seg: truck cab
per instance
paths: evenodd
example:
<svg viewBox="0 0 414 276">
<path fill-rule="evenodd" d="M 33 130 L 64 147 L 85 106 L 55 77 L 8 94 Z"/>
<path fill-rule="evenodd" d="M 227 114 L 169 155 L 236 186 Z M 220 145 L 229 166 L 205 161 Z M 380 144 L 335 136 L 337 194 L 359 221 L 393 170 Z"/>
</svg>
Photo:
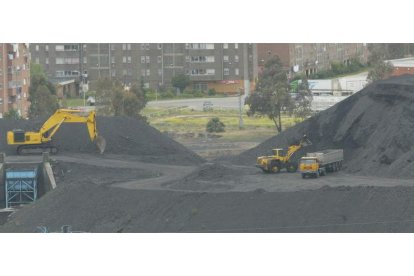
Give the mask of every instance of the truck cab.
<svg viewBox="0 0 414 276">
<path fill-rule="evenodd" d="M 305 178 L 307 175 L 317 177 L 324 174 L 325 172 L 324 170 L 320 168 L 319 160 L 315 157 L 302 157 L 300 161 L 300 172 L 302 173 L 302 177 Z"/>
</svg>

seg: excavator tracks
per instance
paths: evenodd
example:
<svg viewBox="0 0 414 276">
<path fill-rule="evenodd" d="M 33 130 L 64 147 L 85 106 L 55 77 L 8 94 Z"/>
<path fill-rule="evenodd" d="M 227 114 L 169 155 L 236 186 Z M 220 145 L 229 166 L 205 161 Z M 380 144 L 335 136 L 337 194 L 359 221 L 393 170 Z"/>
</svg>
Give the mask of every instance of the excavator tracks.
<svg viewBox="0 0 414 276">
<path fill-rule="evenodd" d="M 22 145 L 18 146 L 17 150 L 17 154 L 20 155 L 25 155 L 40 154 L 44 152 L 47 152 L 51 154 L 56 154 L 58 153 L 58 149 L 56 146 L 48 144 L 44 145 Z"/>
</svg>

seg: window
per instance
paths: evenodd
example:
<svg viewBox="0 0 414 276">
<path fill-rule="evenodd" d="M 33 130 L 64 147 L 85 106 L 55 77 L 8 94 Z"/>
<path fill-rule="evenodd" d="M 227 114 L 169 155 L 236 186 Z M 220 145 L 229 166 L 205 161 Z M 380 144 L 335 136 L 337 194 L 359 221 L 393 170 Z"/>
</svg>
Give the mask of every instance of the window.
<svg viewBox="0 0 414 276">
<path fill-rule="evenodd" d="M 111 56 L 111 63 L 114 64 L 115 62 L 115 57 L 113 56 Z"/>
<path fill-rule="evenodd" d="M 141 76 L 145 76 L 146 70 L 145 69 L 141 69 Z"/>
<path fill-rule="evenodd" d="M 206 62 L 210 62 L 210 63 L 215 61 L 215 57 L 213 56 L 206 56 Z"/>
<path fill-rule="evenodd" d="M 55 48 L 56 51 L 64 51 L 64 45 L 56 45 Z"/>
<path fill-rule="evenodd" d="M 238 43 L 236 43 L 234 45 L 236 50 L 237 48 L 238 50 Z"/>
<path fill-rule="evenodd" d="M 230 71 L 229 68 L 224 68 L 224 75 L 229 75 Z"/>
<path fill-rule="evenodd" d="M 225 62 L 229 62 L 229 56 L 223 56 L 223 61 Z"/>
<path fill-rule="evenodd" d="M 126 50 L 127 48 L 126 44 L 122 44 L 122 50 Z"/>
<path fill-rule="evenodd" d="M 36 45 L 35 47 L 36 51 L 39 51 L 39 45 Z"/>
<path fill-rule="evenodd" d="M 55 76 L 58 77 L 63 77 L 64 75 L 64 71 L 56 71 Z"/>
<path fill-rule="evenodd" d="M 149 76 L 150 76 L 150 69 L 146 69 L 146 75 Z"/>
<path fill-rule="evenodd" d="M 144 88 L 149 88 L 149 83 L 147 82 L 148 83 L 144 83 Z"/>
<path fill-rule="evenodd" d="M 131 63 L 132 58 L 130 57 L 132 56 L 128 56 L 127 58 L 127 62 L 130 63 Z"/>
<path fill-rule="evenodd" d="M 127 69 L 127 74 L 128 76 L 132 76 L 132 70 L 131 69 Z"/>
<path fill-rule="evenodd" d="M 126 56 L 123 56 L 123 63 L 126 63 L 127 61 Z"/>
<path fill-rule="evenodd" d="M 78 45 L 72 44 L 67 44 L 69 45 L 64 45 L 64 51 L 78 51 L 79 48 Z"/>
<path fill-rule="evenodd" d="M 188 43 L 185 44 L 185 49 L 190 49 L 190 44 Z"/>
<path fill-rule="evenodd" d="M 146 56 L 145 59 L 146 63 L 150 63 L 150 56 Z"/>
<path fill-rule="evenodd" d="M 125 69 L 123 69 L 122 74 L 124 76 L 128 75 L 127 74 L 127 70 Z"/>
<path fill-rule="evenodd" d="M 162 56 L 157 56 L 157 63 L 162 63 Z"/>
<path fill-rule="evenodd" d="M 235 75 L 238 76 L 239 74 L 239 68 L 235 68 Z"/>
<path fill-rule="evenodd" d="M 45 45 L 45 51 L 49 51 L 49 45 Z"/>
<path fill-rule="evenodd" d="M 127 45 L 127 50 L 131 50 L 131 44 L 129 42 Z"/>
<path fill-rule="evenodd" d="M 111 71 L 111 76 L 114 77 L 116 76 L 116 71 L 114 70 Z"/>
<path fill-rule="evenodd" d="M 239 62 L 239 56 L 237 55 L 234 56 L 234 61 L 237 62 Z"/>
<path fill-rule="evenodd" d="M 49 58 L 47 56 L 45 59 L 45 64 L 49 64 Z"/>
<path fill-rule="evenodd" d="M 145 49 L 148 50 L 150 49 L 150 44 L 148 43 L 145 44 Z"/>
<path fill-rule="evenodd" d="M 142 49 L 140 50 L 145 50 L 145 44 L 142 43 L 140 48 Z"/>
<path fill-rule="evenodd" d="M 223 44 L 223 49 L 228 49 L 228 44 L 226 43 Z"/>
<path fill-rule="evenodd" d="M 190 56 L 186 56 L 185 59 L 186 62 L 190 62 L 191 61 Z"/>
<path fill-rule="evenodd" d="M 141 62 L 142 64 L 145 63 L 145 56 L 141 56 Z"/>
<path fill-rule="evenodd" d="M 115 44 L 111 44 L 110 47 L 110 48 L 113 52 L 115 49 Z"/>
<path fill-rule="evenodd" d="M 87 62 L 87 57 L 83 57 L 83 63 L 86 64 Z"/>
<path fill-rule="evenodd" d="M 214 44 L 212 43 L 207 43 L 206 45 L 206 49 L 214 49 Z"/>
<path fill-rule="evenodd" d="M 157 48 L 160 49 L 162 49 L 162 44 L 157 44 Z"/>
<path fill-rule="evenodd" d="M 55 64 L 64 64 L 64 58 L 56 58 L 55 60 Z"/>
<path fill-rule="evenodd" d="M 206 72 L 207 75 L 214 75 L 215 73 L 215 69 L 207 69 Z"/>
<path fill-rule="evenodd" d="M 158 69 L 158 76 L 162 76 L 162 69 Z"/>
</svg>

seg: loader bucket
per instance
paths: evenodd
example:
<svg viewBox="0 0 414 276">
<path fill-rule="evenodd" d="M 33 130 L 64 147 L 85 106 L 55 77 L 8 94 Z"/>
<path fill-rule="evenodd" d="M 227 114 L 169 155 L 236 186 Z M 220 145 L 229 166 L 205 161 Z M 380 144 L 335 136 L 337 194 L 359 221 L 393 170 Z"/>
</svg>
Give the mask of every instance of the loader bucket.
<svg viewBox="0 0 414 276">
<path fill-rule="evenodd" d="M 95 143 L 99 150 L 102 155 L 105 150 L 106 146 L 106 139 L 102 136 L 100 136 L 98 135 L 95 140 Z"/>
</svg>

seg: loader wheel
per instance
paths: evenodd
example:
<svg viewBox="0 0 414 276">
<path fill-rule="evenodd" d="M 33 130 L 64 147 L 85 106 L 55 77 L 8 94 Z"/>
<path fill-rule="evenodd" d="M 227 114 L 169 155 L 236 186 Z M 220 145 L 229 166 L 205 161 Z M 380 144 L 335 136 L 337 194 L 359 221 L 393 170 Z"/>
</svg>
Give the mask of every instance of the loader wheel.
<svg viewBox="0 0 414 276">
<path fill-rule="evenodd" d="M 270 166 L 270 172 L 273 173 L 279 173 L 281 169 L 280 163 L 278 162 L 272 162 Z"/>
<path fill-rule="evenodd" d="M 298 167 L 297 164 L 293 163 L 288 163 L 286 166 L 287 171 L 290 173 L 292 173 L 296 172 Z"/>
</svg>

